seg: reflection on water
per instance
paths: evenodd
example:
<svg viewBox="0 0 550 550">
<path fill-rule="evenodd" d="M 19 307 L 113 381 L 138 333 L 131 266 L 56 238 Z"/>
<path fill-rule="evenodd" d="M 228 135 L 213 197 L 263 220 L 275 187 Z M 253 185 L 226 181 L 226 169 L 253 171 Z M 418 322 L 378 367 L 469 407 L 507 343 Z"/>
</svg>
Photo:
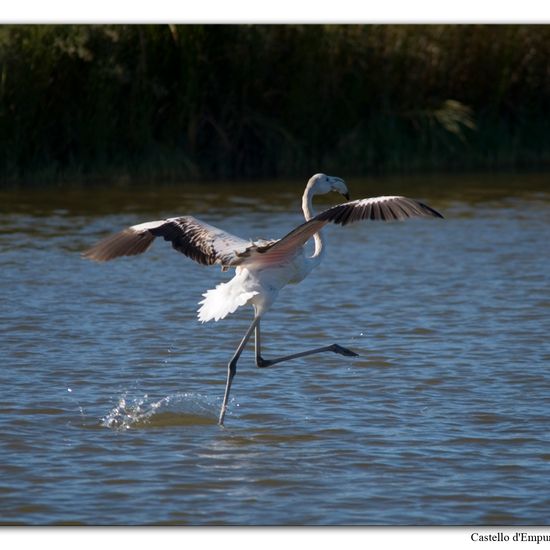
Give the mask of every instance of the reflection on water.
<svg viewBox="0 0 550 550">
<path fill-rule="evenodd" d="M 545 524 L 550 512 L 550 500 L 542 489 L 550 472 L 549 296 L 548 292 L 550 217 L 548 176 L 527 175 L 402 178 L 347 181 L 353 197 L 400 193 L 424 200 L 445 214 L 446 221 L 419 220 L 400 224 L 360 224 L 327 230 L 328 252 L 323 265 L 299 286 L 286 288 L 263 322 L 266 357 L 336 342 L 360 353 L 358 359 L 323 354 L 268 369 L 255 369 L 251 350 L 244 351 L 235 380 L 225 428 L 216 426 L 228 360 L 250 321 L 251 311 L 241 310 L 221 323 L 198 324 L 195 315 L 202 292 L 232 275 L 197 265 L 158 242 L 145 256 L 100 265 L 80 260 L 79 252 L 103 236 L 133 223 L 189 213 L 244 237 L 279 237 L 301 222 L 300 205 L 303 182 L 97 187 L 0 190 L 0 280 L 3 310 L 0 325 L 2 342 L 0 460 L 0 516 L 3 523 L 162 524 Z M 319 209 L 331 204 L 329 196 L 319 198 Z"/>
</svg>

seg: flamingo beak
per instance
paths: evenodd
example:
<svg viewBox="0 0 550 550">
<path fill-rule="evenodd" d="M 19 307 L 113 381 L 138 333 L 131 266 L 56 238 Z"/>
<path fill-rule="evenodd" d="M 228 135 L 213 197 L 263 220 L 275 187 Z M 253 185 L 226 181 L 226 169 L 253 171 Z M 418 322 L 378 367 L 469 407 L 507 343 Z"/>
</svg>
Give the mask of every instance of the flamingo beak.
<svg viewBox="0 0 550 550">
<path fill-rule="evenodd" d="M 349 193 L 344 193 L 343 195 L 346 199 L 348 201 L 350 200 L 350 196 Z"/>
</svg>

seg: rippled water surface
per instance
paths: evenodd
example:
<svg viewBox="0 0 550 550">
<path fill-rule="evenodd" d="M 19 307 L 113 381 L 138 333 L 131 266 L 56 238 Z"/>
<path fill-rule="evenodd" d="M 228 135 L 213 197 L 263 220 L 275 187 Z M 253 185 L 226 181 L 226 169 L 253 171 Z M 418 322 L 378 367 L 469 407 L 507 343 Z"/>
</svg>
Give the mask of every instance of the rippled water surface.
<svg viewBox="0 0 550 550">
<path fill-rule="evenodd" d="M 417 220 L 397 224 L 367 223 L 326 229 L 328 252 L 323 265 L 299 286 L 286 288 L 264 320 L 262 334 L 268 357 L 337 342 L 361 354 L 355 359 L 326 353 L 265 369 L 255 368 L 251 349 L 242 353 L 224 429 L 216 424 L 225 382 L 227 362 L 252 318 L 246 307 L 220 323 L 198 324 L 195 312 L 202 293 L 231 275 L 197 265 L 159 241 L 146 255 L 98 265 L 81 259 L 79 253 L 96 240 L 127 225 L 187 213 L 245 237 L 280 237 L 300 222 L 301 182 L 163 186 L 71 187 L 0 191 L 1 387 L 0 412 L 0 522 L 11 524 L 105 524 L 384 525 L 546 524 L 550 515 L 550 294 L 550 177 L 543 175 L 510 175 L 347 181 L 354 197 L 402 193 L 425 201 L 445 214 L 446 220 Z M 318 209 L 330 205 L 331 197 L 319 198 Z"/>
</svg>

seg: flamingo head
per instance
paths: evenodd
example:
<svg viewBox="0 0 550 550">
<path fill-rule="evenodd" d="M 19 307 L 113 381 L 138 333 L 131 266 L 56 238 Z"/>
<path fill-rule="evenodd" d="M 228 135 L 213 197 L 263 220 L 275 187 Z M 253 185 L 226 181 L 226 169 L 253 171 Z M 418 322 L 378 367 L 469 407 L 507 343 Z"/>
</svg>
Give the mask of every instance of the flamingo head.
<svg viewBox="0 0 550 550">
<path fill-rule="evenodd" d="M 348 190 L 344 180 L 338 177 L 330 176 L 320 173 L 318 173 L 311 177 L 307 186 L 311 188 L 312 194 L 325 194 L 331 192 L 336 192 L 344 196 L 348 200 L 350 199 Z"/>
</svg>

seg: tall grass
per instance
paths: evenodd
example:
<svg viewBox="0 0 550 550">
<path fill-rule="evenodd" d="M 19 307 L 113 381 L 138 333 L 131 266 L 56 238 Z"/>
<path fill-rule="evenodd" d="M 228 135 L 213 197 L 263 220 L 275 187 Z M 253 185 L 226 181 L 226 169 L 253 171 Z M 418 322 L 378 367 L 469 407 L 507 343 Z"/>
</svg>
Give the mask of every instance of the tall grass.
<svg viewBox="0 0 550 550">
<path fill-rule="evenodd" d="M 169 178 L 216 178 L 306 175 L 320 170 L 349 174 L 383 171 L 450 170 L 549 166 L 550 162 L 550 26 L 406 25 L 124 25 L 120 26 L 78 25 L 28 26 L 0 26 L 0 177 L 2 182 L 106 177 Z"/>
</svg>

